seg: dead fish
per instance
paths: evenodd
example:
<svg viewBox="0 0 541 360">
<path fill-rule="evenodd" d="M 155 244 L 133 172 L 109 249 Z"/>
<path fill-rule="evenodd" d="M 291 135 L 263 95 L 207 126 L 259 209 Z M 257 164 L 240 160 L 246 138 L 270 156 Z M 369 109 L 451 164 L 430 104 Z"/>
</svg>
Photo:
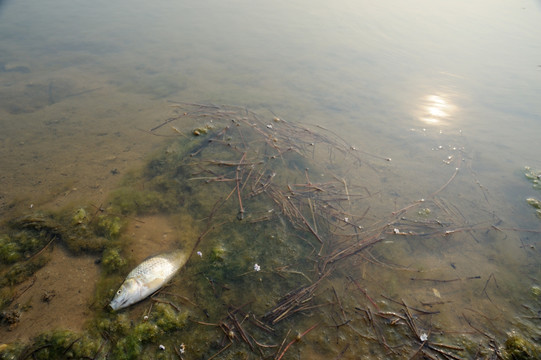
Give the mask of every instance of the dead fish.
<svg viewBox="0 0 541 360">
<path fill-rule="evenodd" d="M 127 276 L 125 280 L 116 293 L 109 305 L 113 310 L 121 309 L 131 305 L 144 299 L 155 292 L 168 282 L 179 270 L 186 262 L 188 257 L 184 251 L 178 250 L 172 252 L 159 254 L 148 258 L 132 270 Z"/>
</svg>

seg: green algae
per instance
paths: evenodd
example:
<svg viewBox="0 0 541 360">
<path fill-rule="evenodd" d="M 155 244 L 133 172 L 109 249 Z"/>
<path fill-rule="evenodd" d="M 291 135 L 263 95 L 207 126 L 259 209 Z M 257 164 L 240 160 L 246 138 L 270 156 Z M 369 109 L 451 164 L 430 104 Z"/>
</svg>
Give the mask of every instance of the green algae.
<svg viewBox="0 0 541 360">
<path fill-rule="evenodd" d="M 517 334 L 513 334 L 509 336 L 505 342 L 505 360 L 537 360 L 541 359 L 541 349 L 536 345 L 530 341 L 523 337 Z"/>
<path fill-rule="evenodd" d="M 141 215 L 145 215 L 156 214 L 162 212 L 167 212 L 175 208 L 175 204 L 173 200 L 165 194 L 150 189 L 146 190 L 139 190 L 125 187 L 114 191 L 111 198 L 112 207 L 113 211 L 117 211 L 124 215 L 132 214 Z"/>
<path fill-rule="evenodd" d="M 133 327 L 133 331 L 130 334 L 141 342 L 145 342 L 152 341 L 156 340 L 161 330 L 159 326 L 155 323 L 151 321 L 142 321 Z"/>
<path fill-rule="evenodd" d="M 163 303 L 159 303 L 155 305 L 155 310 L 152 314 L 152 319 L 160 330 L 164 332 L 176 331 L 181 330 L 185 325 L 187 320 L 188 312 L 180 312 L 174 309 L 171 305 Z"/>
<path fill-rule="evenodd" d="M 52 240 L 60 242 L 76 255 L 85 252 L 102 252 L 106 240 L 96 235 L 87 217 L 80 218 L 80 209 L 74 212 L 70 211 L 64 211 L 49 214 L 37 213 L 13 220 L 9 224 L 10 233 L 20 234 L 29 234 L 35 237 L 39 240 L 37 244 L 31 247 L 32 251 L 42 247 Z M 27 244 L 27 242 L 17 239 L 20 244 Z"/>
<path fill-rule="evenodd" d="M 541 190 L 541 171 L 532 169 L 528 166 L 526 166 L 523 171 L 526 178 L 532 183 L 532 187 L 537 190 Z M 534 208 L 536 212 L 537 217 L 541 219 L 541 203 L 537 198 L 531 197 L 526 199 L 527 204 Z"/>
<path fill-rule="evenodd" d="M 541 297 L 541 287 L 537 285 L 533 285 L 532 287 L 531 285 L 530 292 L 531 294 L 534 299 L 540 299 Z"/>
<path fill-rule="evenodd" d="M 114 314 L 110 315 L 106 313 L 101 315 L 104 316 L 95 320 L 95 327 L 100 333 L 104 333 L 109 334 L 112 336 L 119 336 L 126 335 L 129 331 L 132 325 L 130 320 L 126 314 Z"/>
<path fill-rule="evenodd" d="M 23 282 L 44 266 L 45 266 L 49 259 L 45 257 L 41 257 L 27 262 L 23 262 L 17 263 L 10 267 L 7 271 L 3 273 L 2 277 L 0 280 L 0 287 L 9 286 L 13 286 L 19 284 Z"/>
<path fill-rule="evenodd" d="M 0 350 L 0 359 L 24 359 L 28 358 L 44 360 L 55 359 L 77 359 L 94 358 L 99 351 L 103 339 L 98 339 L 86 334 L 80 334 L 66 330 L 56 330 L 43 333 L 34 338 L 30 345 L 26 345 L 19 343 L 11 344 Z"/>
<path fill-rule="evenodd" d="M 532 198 L 527 198 L 526 201 L 528 204 L 536 209 L 541 209 L 541 203 L 538 199 Z"/>
<path fill-rule="evenodd" d="M 17 360 L 21 358 L 20 356 L 23 352 L 25 348 L 25 345 L 20 343 L 13 343 L 11 344 L 0 344 L 0 359 L 3 360 Z"/>
<path fill-rule="evenodd" d="M 32 358 L 40 360 L 55 359 L 59 359 L 65 357 L 66 353 L 79 338 L 78 334 L 65 330 L 58 330 L 55 331 L 44 333 L 36 337 L 32 346 L 24 351 L 26 352 L 24 353 L 31 354 Z"/>
<path fill-rule="evenodd" d="M 30 231 L 32 230 L 23 229 L 19 231 L 12 231 L 9 233 L 0 235 L 0 263 L 7 264 L 12 264 L 22 260 L 25 260 L 29 258 L 36 252 L 46 245 L 50 239 L 46 234 Z"/>
<path fill-rule="evenodd" d="M 223 263 L 226 257 L 226 252 L 227 252 L 222 242 L 219 242 L 212 247 L 208 253 L 208 259 L 213 266 L 219 266 L 217 265 Z"/>
<path fill-rule="evenodd" d="M 532 187 L 537 190 L 541 190 L 541 171 L 532 169 L 531 167 L 527 166 L 526 166 L 523 171 L 526 178 L 532 183 Z"/>
<path fill-rule="evenodd" d="M 65 358 L 70 359 L 91 359 L 95 358 L 95 355 L 99 353 L 99 350 L 105 340 L 93 337 L 88 334 L 77 334 L 77 340 L 72 344 L 70 348 L 66 350 L 64 354 Z"/>
<path fill-rule="evenodd" d="M 143 345 L 140 339 L 135 336 L 131 335 L 127 335 L 121 338 L 117 341 L 115 343 L 111 353 L 114 359 L 125 360 L 138 359 L 141 355 L 143 351 Z"/>
<path fill-rule="evenodd" d="M 118 239 L 124 227 L 125 223 L 119 216 L 109 215 L 98 215 L 94 231 L 97 235 L 102 236 L 108 239 Z"/>
<path fill-rule="evenodd" d="M 193 135 L 196 136 L 205 135 L 210 131 L 208 130 L 214 129 L 214 126 L 210 124 L 206 124 L 206 125 L 195 128 L 192 132 Z"/>
<path fill-rule="evenodd" d="M 22 259 L 22 255 L 20 249 L 21 246 L 18 242 L 14 241 L 7 235 L 2 235 L 0 238 L 0 260 L 5 264 L 9 264 L 14 263 Z"/>
<path fill-rule="evenodd" d="M 127 260 L 123 257 L 122 257 L 120 249 L 116 247 L 111 247 L 113 248 L 108 248 L 103 252 L 102 257 L 101 263 L 103 268 L 105 272 L 110 274 L 122 271 L 126 268 Z"/>
<path fill-rule="evenodd" d="M 168 341 L 164 336 L 167 332 L 176 331 L 183 328 L 187 320 L 187 314 L 175 311 L 170 304 L 157 304 L 155 309 L 149 318 L 136 321 L 130 320 L 126 314 L 115 314 L 103 313 L 101 318 L 96 319 L 87 332 L 79 334 L 64 330 L 58 331 L 46 332 L 36 337 L 30 345 L 23 347 L 19 344 L 12 344 L 0 353 L 1 359 L 20 356 L 30 355 L 38 359 L 52 359 L 61 358 L 70 359 L 93 358 L 102 358 L 107 353 L 107 358 L 118 359 L 153 359 L 159 354 L 168 358 L 174 353 L 171 345 L 168 351 L 162 350 L 161 354 L 156 352 L 160 345 Z M 103 336 L 107 337 L 110 341 L 104 341 Z"/>
<path fill-rule="evenodd" d="M 107 247 L 113 247 L 110 240 L 119 238 L 123 223 L 119 218 L 106 215 L 99 215 L 97 221 L 92 221 L 93 219 L 83 207 L 76 209 L 64 209 L 57 213 L 36 213 L 10 220 L 4 224 L 0 231 L 0 269 L 1 273 L 0 282 L 0 311 L 12 302 L 10 293 L 7 289 L 23 282 L 47 264 L 49 260 L 48 252 L 44 251 L 48 246 L 54 243 L 63 246 L 74 255 L 86 254 L 90 253 L 99 254 Z M 124 263 L 118 254 L 108 252 L 105 257 L 106 261 L 104 267 L 108 272 L 120 269 Z"/>
<path fill-rule="evenodd" d="M 84 208 L 80 208 L 76 210 L 73 216 L 71 221 L 72 225 L 79 225 L 84 224 L 88 222 L 88 218 L 86 210 Z"/>
</svg>

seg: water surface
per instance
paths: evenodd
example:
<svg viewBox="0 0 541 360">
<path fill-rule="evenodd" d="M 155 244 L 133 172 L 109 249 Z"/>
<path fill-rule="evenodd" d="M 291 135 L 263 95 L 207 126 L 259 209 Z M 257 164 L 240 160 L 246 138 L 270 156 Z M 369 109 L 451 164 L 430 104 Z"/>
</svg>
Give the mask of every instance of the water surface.
<svg viewBox="0 0 541 360">
<path fill-rule="evenodd" d="M 171 116 L 171 101 L 240 105 L 268 115 L 270 111 L 287 121 L 325 126 L 361 152 L 382 173 L 379 179 L 368 178 L 366 186 L 379 192 L 379 203 L 370 209 L 368 226 L 421 198 L 427 198 L 452 179 L 439 195 L 449 216 L 465 227 L 477 226 L 479 233 L 463 232 L 433 239 L 392 236 L 388 244 L 374 249 L 374 255 L 384 266 L 359 257 L 354 274 L 375 297 L 381 293 L 409 296 L 408 302 L 450 301 L 436 322 L 460 334 L 475 333 L 464 318 L 476 318 L 484 329 L 503 342 L 508 332 L 517 331 L 528 338 L 539 340 L 539 318 L 530 319 L 540 308 L 540 298 L 531 297 L 532 286 L 540 286 L 539 260 L 540 220 L 524 199 L 541 195 L 522 174 L 524 166 L 541 169 L 539 154 L 541 74 L 540 1 L 415 1 L 410 3 L 353 1 L 258 1 L 146 2 L 68 1 L 56 0 L 51 2 L 5 1 L 0 4 L 0 214 L 4 220 L 36 210 L 58 210 L 67 207 L 93 206 L 99 208 L 129 169 L 137 168 L 168 139 L 145 133 Z M 81 330 L 81 318 L 91 317 L 90 311 L 83 309 L 71 319 L 56 321 L 58 313 L 50 313 L 51 322 L 37 330 L 23 326 L 11 332 L 2 331 L 4 341 L 24 340 L 57 326 Z M 132 231 L 139 236 L 136 253 L 144 258 L 143 238 L 154 238 L 150 253 L 159 250 L 155 240 L 176 232 L 161 218 Z M 439 283 L 404 281 L 412 277 L 393 266 L 410 268 L 415 264 L 430 271 L 427 278 L 449 279 L 481 276 L 480 280 Z M 69 264 L 97 269 L 90 259 L 87 265 L 76 263 L 62 250 L 57 254 Z M 333 343 L 327 356 L 337 356 L 345 345 Z M 338 291 L 346 297 L 356 289 L 351 284 Z M 317 350 L 313 344 L 304 348 L 307 355 Z M 90 284 L 99 275 L 88 270 Z M 70 286 L 58 284 L 65 292 Z"/>
</svg>

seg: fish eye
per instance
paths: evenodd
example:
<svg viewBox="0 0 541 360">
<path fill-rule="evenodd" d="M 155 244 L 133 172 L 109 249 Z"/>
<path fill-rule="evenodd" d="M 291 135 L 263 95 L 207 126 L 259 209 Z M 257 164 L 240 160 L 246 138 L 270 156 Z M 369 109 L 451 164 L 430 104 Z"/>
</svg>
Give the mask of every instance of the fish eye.
<svg viewBox="0 0 541 360">
<path fill-rule="evenodd" d="M 117 293 L 119 296 L 122 292 L 120 288 L 117 292 Z"/>
</svg>

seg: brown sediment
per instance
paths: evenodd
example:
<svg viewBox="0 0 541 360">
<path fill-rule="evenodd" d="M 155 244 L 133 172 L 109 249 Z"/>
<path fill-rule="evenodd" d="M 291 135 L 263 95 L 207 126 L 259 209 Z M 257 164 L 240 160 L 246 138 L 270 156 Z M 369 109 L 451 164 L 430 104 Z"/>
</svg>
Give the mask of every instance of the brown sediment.
<svg viewBox="0 0 541 360">
<path fill-rule="evenodd" d="M 192 218 L 186 215 L 178 218 L 182 220 L 175 224 L 170 217 L 162 215 L 153 215 L 149 216 L 137 217 L 144 223 L 138 223 L 134 222 L 130 223 L 125 232 L 127 239 L 124 246 L 126 251 L 135 263 L 139 263 L 146 258 L 154 254 L 175 249 L 182 245 L 187 251 L 190 251 L 195 241 L 195 237 L 198 233 Z"/>
<path fill-rule="evenodd" d="M 20 296 L 16 296 L 5 311 L 20 310 L 19 321 L 10 328 L 4 326 L 0 326 L 0 337 L 3 342 L 25 342 L 46 330 L 57 329 L 66 329 L 74 331 L 82 331 L 87 321 L 93 316 L 92 301 L 99 274 L 99 266 L 95 264 L 97 256 L 71 256 L 60 246 L 55 246 L 44 255 L 50 257 L 50 261 L 29 279 L 15 288 L 15 294 L 21 292 Z"/>
<path fill-rule="evenodd" d="M 32 112 L 8 115 L 4 110 L 0 108 L 0 116 L 12 119 L 3 123 L 4 141 L 0 142 L 0 168 L 2 168 L 2 188 L 0 192 L 0 215 L 9 217 L 35 210 L 58 210 L 70 204 L 93 202 L 98 205 L 104 202 L 109 192 L 117 186 L 125 173 L 135 165 L 144 161 L 144 155 L 157 145 L 159 139 L 151 137 L 140 132 L 135 128 L 141 121 L 145 121 L 159 110 L 147 99 L 140 97 L 137 101 L 133 97 L 124 99 L 133 104 L 135 112 L 129 116 L 133 122 L 129 124 L 121 124 L 111 120 L 116 115 L 126 117 L 127 113 L 113 112 L 114 105 L 107 101 L 114 101 L 106 95 L 111 89 L 107 86 L 99 87 L 99 79 L 84 79 L 77 73 L 74 93 L 82 91 L 90 87 L 96 89 L 90 94 L 65 99 L 50 106 L 37 109 Z M 136 103 L 146 103 L 149 107 L 145 115 L 137 114 Z M 97 95 L 101 100 L 95 101 Z M 133 111 L 126 109 L 129 114 Z M 87 121 L 90 125 L 84 125 Z"/>
</svg>

